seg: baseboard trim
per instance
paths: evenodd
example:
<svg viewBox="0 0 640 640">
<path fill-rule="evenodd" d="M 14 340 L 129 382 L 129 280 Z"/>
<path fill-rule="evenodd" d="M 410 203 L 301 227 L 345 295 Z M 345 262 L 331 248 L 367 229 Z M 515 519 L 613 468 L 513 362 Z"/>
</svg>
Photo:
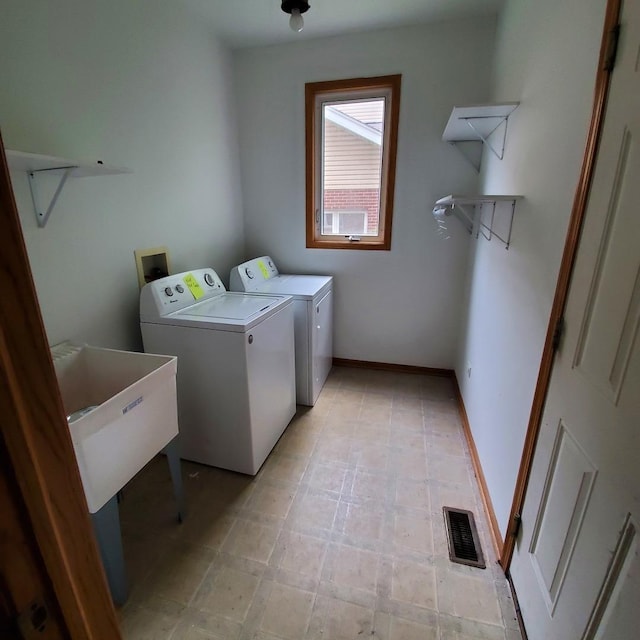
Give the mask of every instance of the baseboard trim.
<svg viewBox="0 0 640 640">
<path fill-rule="evenodd" d="M 465 436 L 469 449 L 475 474 L 477 479 L 484 508 L 489 520 L 489 526 L 493 544 L 498 558 L 501 559 L 504 543 L 490 496 L 480 460 L 474 440 L 463 399 L 457 380 L 454 373 L 453 379 L 459 410 Z"/>
<path fill-rule="evenodd" d="M 397 364 L 346 359 L 334 357 L 332 361 L 334 366 L 358 368 L 378 370 L 386 370 L 390 371 L 446 377 L 455 377 L 454 371 L 449 369 L 436 368 Z"/>
</svg>

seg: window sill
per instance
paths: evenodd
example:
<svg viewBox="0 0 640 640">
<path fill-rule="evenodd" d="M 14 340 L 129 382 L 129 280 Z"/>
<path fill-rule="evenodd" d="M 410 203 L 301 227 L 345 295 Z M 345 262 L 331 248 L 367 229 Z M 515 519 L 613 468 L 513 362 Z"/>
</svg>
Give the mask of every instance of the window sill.
<svg viewBox="0 0 640 640">
<path fill-rule="evenodd" d="M 365 250 L 390 250 L 390 242 L 386 242 L 378 240 L 373 241 L 361 239 L 357 241 L 339 240 L 326 240 L 307 239 L 306 248 L 327 249 Z"/>
</svg>

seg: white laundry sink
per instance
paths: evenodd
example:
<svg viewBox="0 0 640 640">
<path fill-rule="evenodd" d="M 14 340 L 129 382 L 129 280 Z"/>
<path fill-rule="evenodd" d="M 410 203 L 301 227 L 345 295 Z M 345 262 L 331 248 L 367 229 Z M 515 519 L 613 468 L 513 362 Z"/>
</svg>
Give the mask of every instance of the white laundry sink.
<svg viewBox="0 0 640 640">
<path fill-rule="evenodd" d="M 95 513 L 110 499 L 148 462 L 178 434 L 176 391 L 177 357 L 112 350 L 87 346 L 77 347 L 64 343 L 51 349 L 60 391 L 69 422 L 70 431 L 90 513 Z"/>
</svg>

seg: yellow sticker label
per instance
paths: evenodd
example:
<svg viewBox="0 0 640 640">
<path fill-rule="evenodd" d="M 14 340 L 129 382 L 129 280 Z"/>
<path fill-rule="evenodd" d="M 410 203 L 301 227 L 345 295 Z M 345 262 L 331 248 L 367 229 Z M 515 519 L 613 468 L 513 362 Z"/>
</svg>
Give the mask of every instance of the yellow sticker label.
<svg viewBox="0 0 640 640">
<path fill-rule="evenodd" d="M 267 279 L 269 278 L 269 272 L 266 266 L 262 260 L 258 260 L 258 266 L 263 275 L 264 278 Z"/>
<path fill-rule="evenodd" d="M 184 282 L 193 296 L 195 300 L 197 300 L 204 296 L 204 292 L 202 288 L 197 281 L 193 274 L 189 273 L 183 279 Z"/>
</svg>

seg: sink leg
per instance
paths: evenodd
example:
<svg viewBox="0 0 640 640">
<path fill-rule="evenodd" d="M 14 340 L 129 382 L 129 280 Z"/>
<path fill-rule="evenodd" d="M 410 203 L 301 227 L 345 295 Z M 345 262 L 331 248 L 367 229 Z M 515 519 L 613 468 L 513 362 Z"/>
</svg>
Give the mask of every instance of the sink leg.
<svg viewBox="0 0 640 640">
<path fill-rule="evenodd" d="M 128 593 L 125 569 L 117 497 L 113 496 L 105 505 L 91 516 L 103 564 L 113 600 L 116 605 L 121 605 L 125 603 Z"/>
<path fill-rule="evenodd" d="M 178 436 L 176 436 L 163 450 L 166 455 L 172 480 L 174 492 L 178 508 L 178 521 L 182 522 L 186 514 L 182 480 L 181 469 L 181 463 L 179 455 Z"/>
</svg>

